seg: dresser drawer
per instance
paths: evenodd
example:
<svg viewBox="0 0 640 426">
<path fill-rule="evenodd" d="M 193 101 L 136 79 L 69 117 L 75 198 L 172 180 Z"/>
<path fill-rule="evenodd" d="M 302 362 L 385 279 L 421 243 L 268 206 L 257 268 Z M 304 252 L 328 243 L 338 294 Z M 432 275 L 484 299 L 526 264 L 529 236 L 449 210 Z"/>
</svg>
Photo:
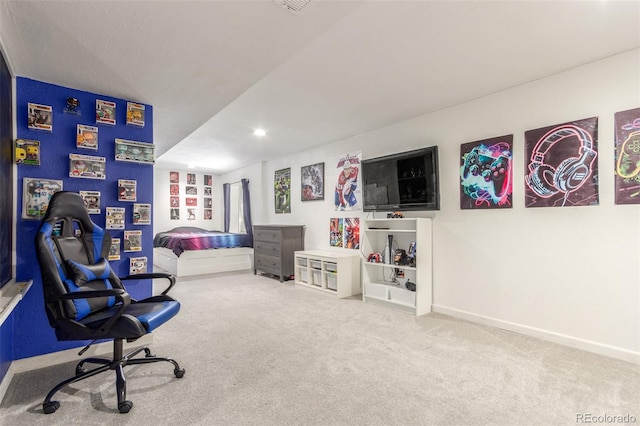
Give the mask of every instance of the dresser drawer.
<svg viewBox="0 0 640 426">
<path fill-rule="evenodd" d="M 279 242 L 275 242 L 254 241 L 254 254 L 262 254 L 270 256 L 274 256 L 279 257 L 281 252 L 281 246 Z"/>
<path fill-rule="evenodd" d="M 273 274 L 278 275 L 280 274 L 280 269 L 281 263 L 279 258 L 269 256 L 261 255 L 254 254 L 254 269 Z"/>
<path fill-rule="evenodd" d="M 260 241 L 271 242 L 280 242 L 282 239 L 282 233 L 280 229 L 264 229 L 256 228 L 254 234 L 254 240 Z"/>
</svg>

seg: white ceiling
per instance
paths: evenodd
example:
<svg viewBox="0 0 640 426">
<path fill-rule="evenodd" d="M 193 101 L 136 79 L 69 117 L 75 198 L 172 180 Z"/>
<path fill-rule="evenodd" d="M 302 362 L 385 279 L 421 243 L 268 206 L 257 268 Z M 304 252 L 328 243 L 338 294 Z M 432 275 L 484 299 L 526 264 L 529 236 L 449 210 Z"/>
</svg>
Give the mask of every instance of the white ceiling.
<svg viewBox="0 0 640 426">
<path fill-rule="evenodd" d="M 154 107 L 154 139 L 159 167 L 184 169 L 191 163 L 198 169 L 220 173 L 346 138 L 550 75 L 615 54 L 640 47 L 640 1 L 342 1 L 312 0 L 299 16 L 270 1 L 58 1 L 0 0 L 0 37 L 15 75 L 149 104 Z M 251 134 L 256 127 L 264 127 L 268 133 L 262 140 Z"/>
</svg>

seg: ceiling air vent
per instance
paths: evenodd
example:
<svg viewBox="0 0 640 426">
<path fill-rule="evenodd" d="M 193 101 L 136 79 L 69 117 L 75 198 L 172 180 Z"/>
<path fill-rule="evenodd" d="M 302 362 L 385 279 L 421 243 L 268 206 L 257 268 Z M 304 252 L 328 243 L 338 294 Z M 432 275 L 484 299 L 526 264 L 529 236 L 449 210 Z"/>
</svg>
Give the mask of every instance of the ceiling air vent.
<svg viewBox="0 0 640 426">
<path fill-rule="evenodd" d="M 311 0 L 274 0 L 274 3 L 280 6 L 291 13 L 297 15 L 303 14 L 305 8 L 310 4 Z"/>
</svg>

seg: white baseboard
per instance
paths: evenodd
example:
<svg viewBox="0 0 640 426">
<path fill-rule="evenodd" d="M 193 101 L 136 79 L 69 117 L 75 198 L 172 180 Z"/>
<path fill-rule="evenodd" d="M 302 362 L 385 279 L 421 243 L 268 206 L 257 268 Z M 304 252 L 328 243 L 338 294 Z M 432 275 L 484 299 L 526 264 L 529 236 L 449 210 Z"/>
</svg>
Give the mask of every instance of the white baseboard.
<svg viewBox="0 0 640 426">
<path fill-rule="evenodd" d="M 640 353 L 622 348 L 582 339 L 520 324 L 501 320 L 472 313 L 444 306 L 434 304 L 431 311 L 464 320 L 516 332 L 582 350 L 637 364 L 640 364 Z"/>
<path fill-rule="evenodd" d="M 15 374 L 38 369 L 68 362 L 79 361 L 88 357 L 97 357 L 101 356 L 111 358 L 113 351 L 113 342 L 109 341 L 93 345 L 81 356 L 78 355 L 79 350 L 83 347 L 79 347 L 52 353 L 16 360 L 11 363 L 7 372 L 0 383 L 0 402 L 2 401 L 7 390 Z M 153 334 L 148 334 L 130 343 L 125 342 L 123 346 L 124 352 L 143 346 L 150 346 L 153 342 Z"/>
</svg>

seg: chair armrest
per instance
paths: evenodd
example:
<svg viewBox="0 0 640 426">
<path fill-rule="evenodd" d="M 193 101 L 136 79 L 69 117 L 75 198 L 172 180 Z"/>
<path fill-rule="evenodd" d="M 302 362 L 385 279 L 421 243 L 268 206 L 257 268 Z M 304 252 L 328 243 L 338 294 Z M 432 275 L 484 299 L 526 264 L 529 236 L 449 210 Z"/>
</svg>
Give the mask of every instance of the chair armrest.
<svg viewBox="0 0 640 426">
<path fill-rule="evenodd" d="M 157 273 L 148 273 L 134 274 L 119 278 L 123 281 L 126 280 L 155 279 L 158 278 L 163 278 L 169 280 L 169 285 L 161 294 L 165 296 L 176 283 L 176 279 L 174 275 L 166 273 L 161 273 L 155 272 Z"/>
<path fill-rule="evenodd" d="M 60 295 L 55 299 L 62 301 L 63 300 L 84 299 L 106 297 L 115 297 L 121 304 L 117 312 L 100 327 L 100 330 L 105 334 L 110 331 L 115 322 L 121 317 L 125 309 L 131 302 L 130 295 L 123 289 L 106 289 L 102 290 L 79 291 Z"/>
</svg>

